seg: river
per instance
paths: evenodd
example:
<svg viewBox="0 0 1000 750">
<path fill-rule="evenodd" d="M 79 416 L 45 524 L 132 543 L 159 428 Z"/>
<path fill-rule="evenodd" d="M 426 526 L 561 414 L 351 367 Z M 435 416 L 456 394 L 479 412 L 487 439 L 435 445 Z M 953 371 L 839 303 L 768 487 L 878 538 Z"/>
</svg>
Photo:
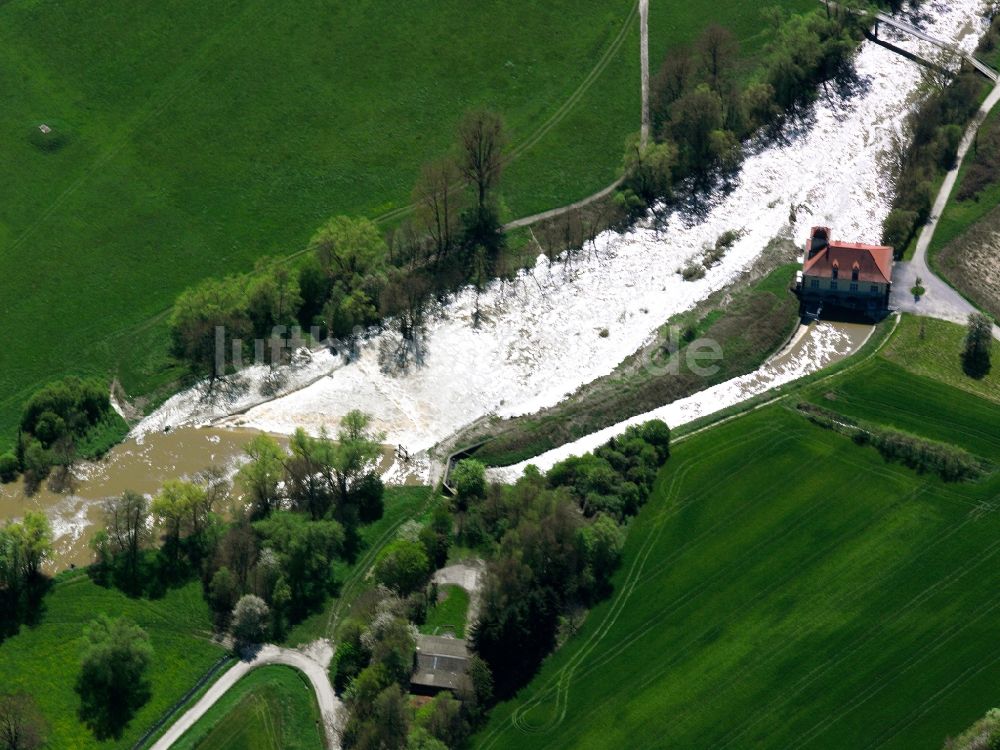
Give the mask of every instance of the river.
<svg viewBox="0 0 1000 750">
<path fill-rule="evenodd" d="M 469 423 L 488 415 L 513 416 L 553 405 L 585 383 L 607 374 L 650 339 L 664 321 L 743 277 L 775 236 L 803 242 L 812 224 L 830 225 L 839 240 L 877 242 L 894 191 L 890 175 L 894 143 L 917 98 L 921 74 L 918 65 L 867 41 L 856 56 L 857 84 L 847 91 L 824 89 L 808 114 L 779 140 L 747 156 L 732 191 L 715 196 L 707 210 L 696 218 L 675 213 L 664 232 L 643 225 L 624 235 L 605 233 L 592 246 L 570 258 L 551 261 L 540 255 L 537 264 L 510 282 L 494 282 L 480 295 L 470 289 L 456 296 L 429 325 L 424 342 L 426 361 L 402 374 L 388 374 L 379 367 L 378 348 L 388 333 L 363 343 L 359 359 L 347 365 L 325 350 L 281 371 L 283 384 L 276 399 L 264 394 L 260 386 L 271 374 L 264 367 L 243 372 L 242 386 L 223 401 L 208 401 L 201 387 L 176 395 L 136 427 L 130 440 L 113 451 L 106 461 L 86 468 L 72 496 L 41 493 L 27 500 L 17 486 L 0 488 L 0 517 L 18 517 L 27 506 L 47 510 L 58 532 L 59 565 L 86 560 L 87 527 L 98 518 L 99 498 L 126 488 L 153 493 L 165 478 L 198 472 L 211 462 L 232 466 L 250 429 L 288 435 L 298 426 L 335 432 L 341 416 L 357 407 L 369 413 L 390 446 L 401 445 L 420 458 L 411 466 L 389 465 L 385 472 L 395 481 L 419 479 L 434 445 Z M 980 0 L 925 0 L 919 24 L 928 33 L 972 50 L 985 27 Z M 684 281 L 677 272 L 728 229 L 743 233 L 721 262 L 698 281 Z M 930 45 L 899 37 L 896 44 L 933 57 Z M 817 326 L 801 345 L 805 346 L 824 331 Z M 480 325 L 472 325 L 475 310 L 483 312 Z"/>
</svg>

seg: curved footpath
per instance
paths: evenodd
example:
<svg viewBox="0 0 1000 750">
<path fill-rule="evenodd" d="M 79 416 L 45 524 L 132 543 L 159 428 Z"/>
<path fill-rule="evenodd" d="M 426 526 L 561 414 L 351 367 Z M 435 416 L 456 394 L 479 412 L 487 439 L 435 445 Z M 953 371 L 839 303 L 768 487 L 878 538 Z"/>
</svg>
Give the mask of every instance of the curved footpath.
<svg viewBox="0 0 1000 750">
<path fill-rule="evenodd" d="M 978 311 L 974 306 L 933 271 L 928 264 L 926 256 L 940 218 L 948 203 L 962 165 L 981 124 L 1000 100 L 1000 83 L 998 83 L 984 102 L 967 129 L 959 146 L 954 167 L 947 174 L 937 196 L 928 222 L 921 231 L 912 260 L 895 263 L 891 305 L 899 310 L 925 316 L 938 318 L 958 323 L 965 323 L 969 314 Z M 917 301 L 910 292 L 918 277 L 926 291 Z M 1000 339 L 1000 328 L 994 326 L 993 333 L 995 338 Z"/>
<path fill-rule="evenodd" d="M 323 722 L 326 745 L 329 750 L 340 750 L 338 726 L 343 706 L 334 691 L 327 670 L 332 654 L 332 649 L 327 641 L 317 641 L 302 651 L 283 648 L 268 644 L 261 647 L 251 659 L 243 659 L 222 675 L 193 706 L 187 711 L 152 745 L 151 750 L 167 750 L 176 742 L 237 682 L 255 668 L 266 665 L 284 665 L 299 669 L 309 680 L 315 693 Z"/>
</svg>

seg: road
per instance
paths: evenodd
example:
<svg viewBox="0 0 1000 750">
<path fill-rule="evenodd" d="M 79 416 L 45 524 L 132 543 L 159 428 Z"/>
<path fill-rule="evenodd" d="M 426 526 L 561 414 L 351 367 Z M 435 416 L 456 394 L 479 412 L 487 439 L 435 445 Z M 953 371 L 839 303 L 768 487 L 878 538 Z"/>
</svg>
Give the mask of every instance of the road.
<svg viewBox="0 0 1000 750">
<path fill-rule="evenodd" d="M 960 144 L 954 168 L 947 173 L 932 208 L 928 223 L 922 228 L 912 260 L 895 263 L 893 274 L 893 285 L 890 303 L 892 307 L 915 314 L 938 318 L 964 324 L 969 314 L 978 310 L 932 271 L 927 262 L 927 251 L 931 243 L 940 218 L 946 207 L 955 186 L 960 169 L 982 122 L 1000 100 L 1000 83 L 998 83 L 986 99 L 967 129 Z M 910 291 L 919 276 L 926 293 L 917 301 Z M 1000 340 L 1000 328 L 994 326 L 994 337 Z"/>
<path fill-rule="evenodd" d="M 313 643 L 303 651 L 283 648 L 268 644 L 261 647 L 252 658 L 242 660 L 232 667 L 215 682 L 195 705 L 182 715 L 152 746 L 151 750 L 168 750 L 189 729 L 237 682 L 252 670 L 263 665 L 285 665 L 298 669 L 306 675 L 313 687 L 322 717 L 327 748 L 331 750 L 340 750 L 338 724 L 344 707 L 333 690 L 327 670 L 332 654 L 332 649 L 327 641 Z"/>
</svg>

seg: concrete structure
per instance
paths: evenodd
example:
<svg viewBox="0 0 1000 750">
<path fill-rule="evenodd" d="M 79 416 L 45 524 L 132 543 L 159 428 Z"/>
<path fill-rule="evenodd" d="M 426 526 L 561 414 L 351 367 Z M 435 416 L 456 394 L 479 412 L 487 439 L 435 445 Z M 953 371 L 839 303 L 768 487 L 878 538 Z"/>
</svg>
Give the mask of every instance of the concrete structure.
<svg viewBox="0 0 1000 750">
<path fill-rule="evenodd" d="M 873 317 L 878 317 L 887 311 L 891 287 L 893 252 L 891 247 L 832 241 L 830 228 L 813 226 L 802 261 L 803 267 L 797 280 L 797 289 L 808 313 L 829 306 L 862 312 Z"/>
</svg>

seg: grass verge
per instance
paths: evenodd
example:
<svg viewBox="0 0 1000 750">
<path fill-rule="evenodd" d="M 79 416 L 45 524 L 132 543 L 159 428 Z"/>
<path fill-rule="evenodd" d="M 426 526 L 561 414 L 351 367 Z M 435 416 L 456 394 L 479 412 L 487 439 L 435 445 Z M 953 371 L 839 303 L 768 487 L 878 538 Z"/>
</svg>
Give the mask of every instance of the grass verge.
<svg viewBox="0 0 1000 750">
<path fill-rule="evenodd" d="M 312 686 L 300 672 L 292 667 L 274 665 L 257 668 L 241 679 L 173 746 L 178 750 L 320 750 L 325 747 L 318 708 Z"/>
<path fill-rule="evenodd" d="M 21 690 L 33 696 L 50 727 L 49 747 L 81 749 L 130 747 L 224 652 L 210 641 L 211 621 L 198 581 L 170 590 L 160 599 L 130 599 L 114 589 L 104 589 L 94 584 L 82 570 L 58 576 L 44 600 L 44 608 L 37 625 L 22 627 L 19 633 L 0 643 L 0 683 L 4 690 Z M 134 716 L 119 740 L 98 741 L 78 717 L 79 698 L 74 688 L 78 672 L 83 628 L 100 613 L 128 617 L 148 631 L 155 656 L 151 669 L 152 697 Z"/>
</svg>

